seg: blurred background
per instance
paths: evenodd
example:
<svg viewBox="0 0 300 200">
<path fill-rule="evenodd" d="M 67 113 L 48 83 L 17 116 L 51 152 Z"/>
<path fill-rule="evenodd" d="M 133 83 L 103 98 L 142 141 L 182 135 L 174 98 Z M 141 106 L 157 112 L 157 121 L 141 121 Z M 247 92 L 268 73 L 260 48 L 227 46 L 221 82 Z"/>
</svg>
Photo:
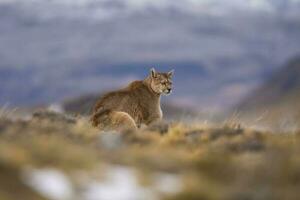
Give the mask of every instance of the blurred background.
<svg viewBox="0 0 300 200">
<path fill-rule="evenodd" d="M 0 0 L 0 200 L 100 200 L 187 200 L 191 199 L 214 200 L 225 199 L 236 200 L 245 199 L 254 200 L 277 199 L 299 200 L 300 182 L 300 0 Z M 94 103 L 104 92 L 126 86 L 131 81 L 145 78 L 152 67 L 161 72 L 175 69 L 173 94 L 162 100 L 164 117 L 169 123 L 162 123 L 140 129 L 135 132 L 105 132 L 91 126 L 87 117 Z"/>
<path fill-rule="evenodd" d="M 294 97 L 299 90 L 300 71 L 299 67 L 300 43 L 300 0 L 232 0 L 228 1 L 218 0 L 146 0 L 0 0 L 0 105 L 14 108 L 28 107 L 52 104 L 59 105 L 63 102 L 72 102 L 66 107 L 77 108 L 76 102 L 88 101 L 105 91 L 121 87 L 136 79 L 142 79 L 147 76 L 150 68 L 154 67 L 159 71 L 175 69 L 175 89 L 173 94 L 166 99 L 172 107 L 168 110 L 186 110 L 196 112 L 217 114 L 235 110 L 242 111 L 260 107 L 261 112 L 267 111 L 271 101 L 275 103 L 283 96 Z M 255 112 L 254 116 L 261 116 Z"/>
</svg>

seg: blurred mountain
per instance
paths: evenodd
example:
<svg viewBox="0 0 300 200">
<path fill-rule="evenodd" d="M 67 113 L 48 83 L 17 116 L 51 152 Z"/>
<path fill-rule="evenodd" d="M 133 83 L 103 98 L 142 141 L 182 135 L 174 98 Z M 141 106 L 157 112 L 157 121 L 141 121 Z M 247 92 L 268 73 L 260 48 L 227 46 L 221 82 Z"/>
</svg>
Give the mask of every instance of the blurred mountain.
<svg viewBox="0 0 300 200">
<path fill-rule="evenodd" d="M 12 106 L 17 106 L 59 102 L 64 99 L 84 94 L 97 93 L 122 86 L 135 79 L 141 79 L 147 75 L 149 68 L 154 66 L 161 70 L 169 70 L 175 67 L 175 93 L 169 98 L 174 102 L 194 106 L 198 109 L 222 110 L 232 106 L 263 81 L 286 60 L 300 53 L 300 21 L 300 2 L 296 0 L 233 0 L 229 1 L 217 0 L 184 0 L 178 1 L 170 0 L 29 0 L 0 0 L 0 106 L 7 103 Z"/>
<path fill-rule="evenodd" d="M 90 95 L 86 95 L 75 98 L 69 99 L 64 101 L 62 105 L 63 110 L 68 113 L 73 114 L 87 115 L 91 115 L 93 108 L 97 101 L 100 97 L 102 95 L 91 94 Z"/>
<path fill-rule="evenodd" d="M 296 123 L 300 122 L 300 57 L 297 57 L 289 62 L 270 78 L 267 82 L 257 89 L 250 95 L 239 105 L 237 110 L 241 111 L 243 117 L 247 118 L 251 120 L 255 120 L 259 119 L 259 121 L 273 123 L 277 123 L 277 125 L 284 125 L 284 123 Z"/>
<path fill-rule="evenodd" d="M 0 3 L 5 5 L 10 4 L 16 4 L 25 7 L 29 5 L 34 7 L 35 15 L 40 15 L 47 16 L 47 18 L 58 16 L 70 17 L 71 18 L 85 17 L 97 19 L 104 19 L 116 16 L 121 11 L 127 14 L 135 11 L 148 12 L 149 9 L 156 10 L 180 10 L 188 13 L 199 14 L 207 13 L 212 14 L 226 14 L 233 10 L 255 11 L 272 12 L 287 12 L 295 14 L 299 6 L 299 0 L 231 0 L 226 2 L 222 0 L 174 0 L 100 0 L 29 0 L 25 1 L 21 0 L 1 0 Z M 203 13 L 199 13 L 200 10 Z"/>
</svg>

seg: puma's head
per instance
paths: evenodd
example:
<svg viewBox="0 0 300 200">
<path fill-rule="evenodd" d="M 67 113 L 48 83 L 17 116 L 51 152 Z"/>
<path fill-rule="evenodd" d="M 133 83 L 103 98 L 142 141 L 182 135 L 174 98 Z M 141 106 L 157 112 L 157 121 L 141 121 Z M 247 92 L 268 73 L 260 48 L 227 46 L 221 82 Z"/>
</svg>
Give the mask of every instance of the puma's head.
<svg viewBox="0 0 300 200">
<path fill-rule="evenodd" d="M 172 79 L 174 72 L 174 70 L 171 71 L 167 73 L 162 73 L 156 72 L 156 71 L 153 67 L 150 72 L 150 86 L 153 91 L 158 94 L 163 94 L 167 95 L 171 93 L 172 91 Z"/>
</svg>

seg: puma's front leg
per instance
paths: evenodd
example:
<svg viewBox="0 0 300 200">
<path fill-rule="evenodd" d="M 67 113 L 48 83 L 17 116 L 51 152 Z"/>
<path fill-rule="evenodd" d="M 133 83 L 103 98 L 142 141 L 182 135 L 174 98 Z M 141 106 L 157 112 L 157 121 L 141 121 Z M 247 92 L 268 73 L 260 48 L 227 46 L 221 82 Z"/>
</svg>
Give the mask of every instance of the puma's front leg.
<svg viewBox="0 0 300 200">
<path fill-rule="evenodd" d="M 146 121 L 148 122 L 144 123 L 148 126 L 149 126 L 162 122 L 162 118 L 159 116 L 157 117 L 153 117 Z"/>
<path fill-rule="evenodd" d="M 168 123 L 167 123 L 160 118 L 158 118 L 151 120 L 147 125 L 147 130 L 150 130 L 155 132 L 159 132 L 160 134 L 164 134 L 168 132 L 169 128 L 169 127 Z"/>
</svg>

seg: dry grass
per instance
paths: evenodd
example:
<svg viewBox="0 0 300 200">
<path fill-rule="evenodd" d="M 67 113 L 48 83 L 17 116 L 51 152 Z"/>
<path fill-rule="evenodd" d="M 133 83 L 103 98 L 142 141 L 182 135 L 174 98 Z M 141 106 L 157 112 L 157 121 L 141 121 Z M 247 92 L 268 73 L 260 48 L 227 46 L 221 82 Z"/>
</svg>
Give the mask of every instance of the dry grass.
<svg viewBox="0 0 300 200">
<path fill-rule="evenodd" d="M 165 172 L 179 174 L 183 180 L 183 190 L 178 194 L 170 196 L 161 196 L 166 199 L 202 199 L 206 200 L 223 199 L 298 199 L 300 195 L 299 189 L 300 185 L 300 132 L 290 133 L 281 133 L 261 132 L 245 128 L 231 120 L 224 124 L 211 126 L 204 124 L 187 125 L 180 123 L 163 124 L 141 130 L 137 132 L 111 133 L 102 133 L 89 125 L 88 120 L 84 118 L 74 118 L 54 113 L 42 112 L 33 115 L 32 119 L 28 121 L 19 120 L 15 121 L 5 118 L 0 119 L 0 177 L 4 169 L 18 171 L 29 166 L 34 167 L 53 167 L 61 169 L 68 173 L 77 170 L 83 170 L 88 171 L 103 164 L 118 164 L 131 166 L 139 170 L 145 177 L 157 172 Z M 7 197 L 10 192 L 5 190 L 3 178 L 0 184 L 0 199 L 15 199 Z M 24 191 L 20 185 L 14 184 L 15 190 Z M 27 191 L 23 195 L 29 195 Z M 16 182 L 19 177 L 15 177 Z"/>
</svg>

